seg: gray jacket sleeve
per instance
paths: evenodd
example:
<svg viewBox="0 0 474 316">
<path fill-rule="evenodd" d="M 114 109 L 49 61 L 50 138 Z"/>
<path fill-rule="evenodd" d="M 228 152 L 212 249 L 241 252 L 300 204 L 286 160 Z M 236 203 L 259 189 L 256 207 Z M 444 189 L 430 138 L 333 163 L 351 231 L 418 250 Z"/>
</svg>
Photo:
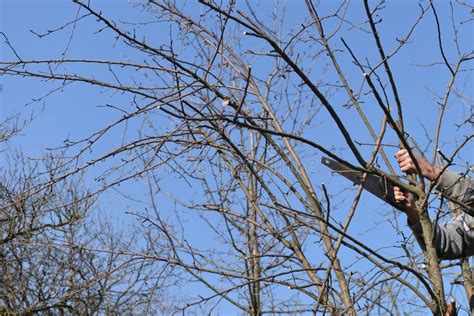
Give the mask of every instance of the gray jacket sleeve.
<svg viewBox="0 0 474 316">
<path fill-rule="evenodd" d="M 434 238 L 434 243 L 438 256 L 442 259 L 457 259 L 474 255 L 474 217 L 466 213 L 462 214 L 442 225 L 433 222 Z M 452 171 L 446 170 L 440 178 L 436 188 L 445 194 L 462 202 L 472 207 L 474 203 L 473 182 L 472 178 L 464 177 Z M 421 225 L 418 223 L 410 226 L 421 248 L 424 250 L 425 246 L 423 239 Z"/>
<path fill-rule="evenodd" d="M 445 172 L 441 176 L 438 181 L 437 188 L 440 192 L 447 196 L 463 203 L 471 209 L 465 209 L 461 208 L 464 212 L 472 216 L 474 216 L 473 210 L 474 206 L 474 181 L 471 177 L 463 176 L 455 172 L 449 170 L 445 170 Z"/>
</svg>

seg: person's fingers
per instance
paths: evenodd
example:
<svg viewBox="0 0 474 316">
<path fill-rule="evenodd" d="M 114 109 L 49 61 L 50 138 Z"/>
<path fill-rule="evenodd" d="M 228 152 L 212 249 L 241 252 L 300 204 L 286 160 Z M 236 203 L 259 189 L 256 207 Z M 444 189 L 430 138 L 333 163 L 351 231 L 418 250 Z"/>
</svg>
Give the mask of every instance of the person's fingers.
<svg viewBox="0 0 474 316">
<path fill-rule="evenodd" d="M 395 199 L 399 201 L 401 201 L 405 200 L 405 195 L 402 193 L 398 192 L 394 194 Z"/>
<path fill-rule="evenodd" d="M 407 153 L 406 149 L 402 149 L 398 151 L 395 155 L 395 156 L 397 159 L 402 156 L 406 153 Z"/>
<path fill-rule="evenodd" d="M 414 168 L 414 164 L 407 151 L 406 150 L 402 150 L 397 153 L 396 158 L 400 168 L 403 171 L 412 171 Z"/>
<path fill-rule="evenodd" d="M 403 192 L 399 187 L 394 187 L 394 197 L 396 202 L 400 203 L 406 200 L 406 198 Z"/>
<path fill-rule="evenodd" d="M 410 161 L 404 160 L 400 162 L 399 161 L 399 166 L 402 167 L 408 166 L 412 164 L 412 162 Z"/>
<path fill-rule="evenodd" d="M 399 157 L 403 160 L 410 160 L 411 162 L 411 158 L 408 152 L 409 151 L 404 150 L 406 151 Z"/>
<path fill-rule="evenodd" d="M 404 165 L 408 164 L 410 165 L 414 165 L 414 162 L 409 158 L 405 159 L 400 160 L 399 164 Z"/>
<path fill-rule="evenodd" d="M 400 191 L 394 191 L 394 195 L 397 196 L 404 196 L 404 193 Z"/>
<path fill-rule="evenodd" d="M 401 170 L 406 172 L 411 170 L 411 166 L 409 165 L 403 165 L 405 166 L 400 166 L 400 168 Z"/>
<path fill-rule="evenodd" d="M 411 162 L 404 162 L 399 165 L 399 166 L 401 170 L 406 172 L 409 171 L 413 171 L 415 168 L 414 164 L 410 161 Z"/>
<path fill-rule="evenodd" d="M 405 199 L 403 198 L 395 198 L 395 202 L 398 203 L 404 203 L 405 201 Z"/>
<path fill-rule="evenodd" d="M 399 155 L 401 156 L 396 157 L 397 162 L 399 162 L 399 163 L 405 160 L 406 160 L 403 155 Z"/>
</svg>

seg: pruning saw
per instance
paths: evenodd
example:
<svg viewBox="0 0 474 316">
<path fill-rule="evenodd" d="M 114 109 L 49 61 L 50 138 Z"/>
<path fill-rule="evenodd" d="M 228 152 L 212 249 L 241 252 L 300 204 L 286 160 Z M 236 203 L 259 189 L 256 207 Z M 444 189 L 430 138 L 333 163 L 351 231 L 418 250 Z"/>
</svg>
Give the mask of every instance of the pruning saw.
<svg viewBox="0 0 474 316">
<path fill-rule="evenodd" d="M 393 189 L 395 185 L 391 183 L 388 179 L 374 174 L 368 174 L 364 183 L 363 178 L 364 173 L 350 168 L 336 161 L 326 157 L 321 158 L 322 163 L 333 171 L 343 176 L 351 181 L 355 184 L 360 185 L 366 190 L 385 202 L 389 204 L 400 211 L 405 212 L 404 204 L 397 203 L 395 199 Z"/>
</svg>

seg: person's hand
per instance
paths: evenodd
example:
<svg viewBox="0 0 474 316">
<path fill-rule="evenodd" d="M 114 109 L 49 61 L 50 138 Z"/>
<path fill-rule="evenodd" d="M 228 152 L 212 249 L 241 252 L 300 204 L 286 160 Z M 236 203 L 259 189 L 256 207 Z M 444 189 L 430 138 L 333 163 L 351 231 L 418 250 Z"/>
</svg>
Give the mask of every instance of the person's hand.
<svg viewBox="0 0 474 316">
<path fill-rule="evenodd" d="M 415 201 L 413 195 L 410 193 L 405 194 L 399 187 L 394 186 L 394 197 L 396 202 L 402 204 L 404 204 L 405 208 L 410 224 L 415 224 L 419 222 L 419 218 L 418 214 L 415 209 Z"/>
<path fill-rule="evenodd" d="M 414 209 L 414 201 L 413 196 L 411 193 L 405 194 L 399 187 L 395 186 L 394 187 L 394 197 L 396 202 L 402 204 L 404 204 L 407 210 L 410 209 Z"/>
<path fill-rule="evenodd" d="M 417 172 L 415 164 L 409 155 L 407 149 L 401 149 L 395 154 L 395 158 L 397 159 L 399 166 L 401 170 L 407 173 L 415 173 Z M 430 180 L 434 180 L 439 173 L 439 169 L 432 165 L 422 157 L 416 157 L 416 159 L 420 168 L 421 172 L 423 176 Z"/>
</svg>

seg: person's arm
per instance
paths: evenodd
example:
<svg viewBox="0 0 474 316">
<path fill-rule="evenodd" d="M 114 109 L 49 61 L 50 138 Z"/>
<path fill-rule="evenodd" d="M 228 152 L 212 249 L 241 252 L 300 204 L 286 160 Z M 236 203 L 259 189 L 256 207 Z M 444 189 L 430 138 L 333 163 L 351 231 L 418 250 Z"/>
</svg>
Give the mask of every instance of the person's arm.
<svg viewBox="0 0 474 316">
<path fill-rule="evenodd" d="M 462 214 L 452 219 L 443 225 L 433 225 L 435 242 L 434 242 L 438 255 L 442 259 L 457 259 L 474 255 L 474 218 L 464 212 Z"/>
<path fill-rule="evenodd" d="M 474 230 L 469 226 L 472 226 L 474 221 L 472 217 L 464 213 L 442 225 L 433 222 L 434 245 L 439 259 L 457 259 L 474 255 Z M 422 234 L 421 224 L 419 222 L 412 225 L 409 222 L 409 226 L 412 230 L 416 239 L 422 250 L 426 249 Z"/>
<path fill-rule="evenodd" d="M 474 216 L 474 212 L 472 210 L 474 207 L 474 180 L 466 176 L 463 176 L 450 170 L 444 170 L 440 176 L 441 169 L 431 164 L 422 157 L 417 157 L 417 162 L 424 177 L 431 181 L 437 179 L 436 187 L 441 193 L 470 207 L 472 209 L 467 209 L 463 208 L 462 210 L 472 216 Z M 408 153 L 406 149 L 402 149 L 395 154 L 398 163 L 401 170 L 408 173 L 415 173 L 416 171 L 415 165 Z"/>
<path fill-rule="evenodd" d="M 474 255 L 474 218 L 464 213 L 459 216 L 452 219 L 443 226 L 433 222 L 434 245 L 439 258 L 442 259 L 456 259 Z M 422 230 L 418 215 L 414 207 L 414 201 L 411 195 L 407 196 L 398 187 L 394 187 L 394 192 L 395 198 L 398 203 L 405 203 L 406 211 L 408 218 L 408 225 L 412 230 L 417 241 L 423 251 L 426 249 L 422 234 Z"/>
<path fill-rule="evenodd" d="M 434 243 L 438 256 L 443 259 L 454 259 L 474 255 L 474 221 L 473 217 L 467 214 L 462 214 L 443 225 L 433 223 L 434 237 Z M 473 182 L 472 178 L 464 177 L 450 170 L 446 170 L 440 175 L 441 170 L 432 165 L 421 157 L 417 157 L 417 161 L 423 176 L 432 181 L 437 179 L 437 189 L 447 195 L 455 199 L 472 207 L 474 203 Z M 395 188 L 394 193 L 396 201 L 400 203 L 405 203 L 406 211 L 408 218 L 408 224 L 421 248 L 425 251 L 425 247 L 418 215 L 414 207 L 414 202 L 411 194 L 406 196 L 399 188 Z M 415 166 L 408 154 L 407 150 L 400 150 L 395 156 L 399 164 L 401 170 L 410 173 L 416 170 Z"/>
<path fill-rule="evenodd" d="M 445 195 L 449 197 L 462 203 L 471 208 L 470 210 L 465 208 L 460 209 L 471 216 L 474 216 L 472 209 L 474 208 L 474 180 L 471 178 L 457 173 L 450 170 L 445 170 L 438 179 L 437 184 L 437 190 L 441 192 Z"/>
<path fill-rule="evenodd" d="M 417 173 L 415 165 L 413 161 L 409 155 L 407 149 L 401 149 L 395 154 L 395 158 L 397 159 L 399 166 L 401 170 L 407 173 Z M 422 175 L 429 180 L 432 181 L 437 177 L 441 170 L 441 169 L 436 167 L 432 165 L 422 157 L 416 157 L 417 162 L 420 168 Z"/>
</svg>

